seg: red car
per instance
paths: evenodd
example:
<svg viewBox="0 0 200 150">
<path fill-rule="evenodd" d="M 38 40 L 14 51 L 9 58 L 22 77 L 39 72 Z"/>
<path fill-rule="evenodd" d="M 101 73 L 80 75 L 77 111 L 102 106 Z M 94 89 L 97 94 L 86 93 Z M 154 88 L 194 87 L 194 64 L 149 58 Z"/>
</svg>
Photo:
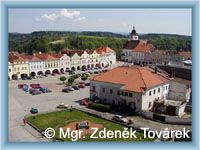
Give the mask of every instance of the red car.
<svg viewBox="0 0 200 150">
<path fill-rule="evenodd" d="M 85 88 L 85 84 L 79 84 L 78 87 L 81 88 Z"/>
<path fill-rule="evenodd" d="M 41 88 L 40 84 L 30 84 L 30 88 L 31 87 L 35 89 L 40 89 Z"/>
<path fill-rule="evenodd" d="M 26 84 L 18 84 L 18 88 L 20 89 L 24 87 L 23 86 Z"/>
</svg>

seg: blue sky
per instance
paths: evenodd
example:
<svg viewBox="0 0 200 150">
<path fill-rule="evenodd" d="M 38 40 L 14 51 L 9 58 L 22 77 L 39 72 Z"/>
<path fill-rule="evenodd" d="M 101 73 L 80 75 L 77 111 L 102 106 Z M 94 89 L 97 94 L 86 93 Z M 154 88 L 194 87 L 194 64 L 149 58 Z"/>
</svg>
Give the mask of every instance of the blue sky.
<svg viewBox="0 0 200 150">
<path fill-rule="evenodd" d="M 28 33 L 35 31 L 98 31 L 121 32 L 130 32 L 133 26 L 135 26 L 138 33 L 167 33 L 172 34 L 191 35 L 192 29 L 192 14 L 191 9 L 65 9 L 67 8 L 59 9 L 30 9 L 17 8 L 13 9 L 9 9 L 9 32 L 13 32 Z"/>
</svg>

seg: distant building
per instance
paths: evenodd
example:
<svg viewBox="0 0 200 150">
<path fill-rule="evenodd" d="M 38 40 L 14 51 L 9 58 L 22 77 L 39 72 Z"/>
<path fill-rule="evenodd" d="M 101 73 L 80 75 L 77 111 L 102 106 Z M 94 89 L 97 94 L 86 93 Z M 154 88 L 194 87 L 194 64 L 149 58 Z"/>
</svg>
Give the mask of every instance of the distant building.
<svg viewBox="0 0 200 150">
<path fill-rule="evenodd" d="M 121 58 L 123 61 L 135 63 L 140 63 L 138 64 L 145 63 L 152 63 L 152 51 L 154 50 L 154 46 L 150 43 L 148 41 L 140 40 L 139 41 L 139 37 L 135 29 L 135 27 L 133 27 L 133 29 L 129 36 L 129 38 L 125 44 L 124 45 L 122 51 Z"/>
<path fill-rule="evenodd" d="M 95 50 L 97 51 L 97 52 L 100 56 L 100 66 L 103 67 L 109 66 L 115 64 L 116 62 L 116 52 L 107 46 L 103 46 Z"/>
</svg>

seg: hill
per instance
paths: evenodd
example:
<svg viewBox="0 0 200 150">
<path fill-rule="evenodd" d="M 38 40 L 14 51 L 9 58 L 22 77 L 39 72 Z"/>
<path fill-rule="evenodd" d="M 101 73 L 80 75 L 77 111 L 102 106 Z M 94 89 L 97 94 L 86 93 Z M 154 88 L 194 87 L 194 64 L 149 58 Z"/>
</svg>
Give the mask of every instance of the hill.
<svg viewBox="0 0 200 150">
<path fill-rule="evenodd" d="M 124 44 L 128 38 L 126 34 L 115 33 L 109 32 L 103 32 L 95 31 L 97 32 L 85 31 L 81 32 L 61 31 L 39 31 L 37 32 L 33 32 L 28 34 L 14 33 L 9 33 L 9 50 L 12 51 L 12 50 L 31 54 L 38 51 L 45 52 L 59 52 L 62 48 L 66 47 L 72 49 L 95 49 L 103 45 L 107 45 L 113 49 L 117 52 L 117 57 L 119 58 Z M 173 50 L 186 50 L 190 51 L 192 49 L 191 44 L 191 40 L 192 42 L 191 36 L 176 35 L 170 34 L 156 34 L 153 33 L 149 34 L 144 34 L 140 35 L 140 39 L 148 40 L 153 43 L 156 48 L 166 50 L 164 49 Z"/>
</svg>

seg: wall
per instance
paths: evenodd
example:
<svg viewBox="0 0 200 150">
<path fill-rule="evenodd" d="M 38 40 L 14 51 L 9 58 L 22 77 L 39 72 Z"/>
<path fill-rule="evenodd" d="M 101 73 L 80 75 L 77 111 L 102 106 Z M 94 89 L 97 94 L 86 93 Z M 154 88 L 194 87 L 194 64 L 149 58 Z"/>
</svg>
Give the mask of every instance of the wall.
<svg viewBox="0 0 200 150">
<path fill-rule="evenodd" d="M 160 116 L 165 116 L 165 122 L 162 123 L 176 124 L 189 125 L 193 124 L 192 123 L 192 119 L 190 118 L 180 118 L 177 116 L 170 116 L 166 115 L 162 115 Z M 153 114 L 154 114 L 153 112 L 143 111 L 142 111 L 141 115 L 145 118 L 146 118 L 157 121 L 158 120 L 153 119 Z"/>
</svg>

